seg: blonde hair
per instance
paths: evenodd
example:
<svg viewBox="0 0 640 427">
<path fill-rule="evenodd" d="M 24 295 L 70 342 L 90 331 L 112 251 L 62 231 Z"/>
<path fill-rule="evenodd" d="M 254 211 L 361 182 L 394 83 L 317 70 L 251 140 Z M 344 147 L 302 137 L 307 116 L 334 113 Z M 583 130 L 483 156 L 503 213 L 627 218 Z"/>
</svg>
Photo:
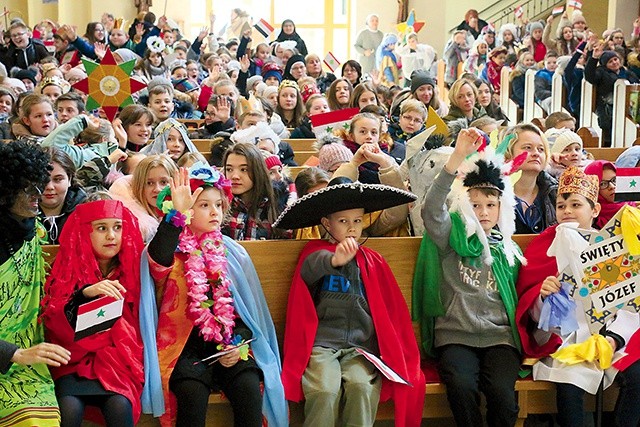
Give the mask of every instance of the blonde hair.
<svg viewBox="0 0 640 427">
<path fill-rule="evenodd" d="M 109 140 L 108 139 L 111 134 L 112 127 L 109 121 L 104 119 L 99 119 L 99 124 L 97 129 L 92 128 L 94 127 L 89 127 L 83 130 L 79 135 L 79 139 L 83 142 L 93 144 L 104 142 Z"/>
<path fill-rule="evenodd" d="M 148 174 L 153 169 L 157 167 L 163 167 L 172 178 L 179 172 L 173 160 L 169 156 L 162 154 L 158 155 L 152 155 L 147 157 L 140 162 L 134 171 L 131 183 L 131 192 L 134 197 L 147 212 L 151 216 L 157 216 L 155 206 L 149 206 L 144 197 L 144 191 Z"/>
<path fill-rule="evenodd" d="M 466 84 L 472 89 L 476 101 L 478 97 L 477 89 L 473 82 L 466 79 L 462 78 L 455 81 L 451 87 L 449 91 L 449 97 L 450 105 L 457 107 L 457 103 L 456 99 L 463 86 Z"/>
<path fill-rule="evenodd" d="M 42 95 L 32 94 L 26 96 L 22 102 L 21 106 L 22 114 L 21 118 L 27 118 L 29 117 L 34 106 L 45 103 L 51 106 L 52 111 L 54 111 L 54 107 L 49 97 Z"/>
<path fill-rule="evenodd" d="M 420 101 L 416 99 L 412 98 L 408 98 L 400 104 L 400 115 L 404 114 L 408 112 L 415 112 L 419 114 L 423 117 L 424 121 L 427 117 L 428 113 L 427 109 L 424 104 Z"/>
<path fill-rule="evenodd" d="M 546 167 L 548 162 L 550 153 L 548 141 L 543 132 L 535 125 L 528 123 L 521 123 L 506 130 L 502 136 L 501 140 L 511 135 L 515 135 L 509 142 L 505 155 L 505 160 L 511 160 L 514 156 L 514 147 L 518 140 L 521 133 L 526 132 L 532 132 L 538 135 L 543 143 L 545 155 L 545 163 L 542 167 Z"/>
</svg>

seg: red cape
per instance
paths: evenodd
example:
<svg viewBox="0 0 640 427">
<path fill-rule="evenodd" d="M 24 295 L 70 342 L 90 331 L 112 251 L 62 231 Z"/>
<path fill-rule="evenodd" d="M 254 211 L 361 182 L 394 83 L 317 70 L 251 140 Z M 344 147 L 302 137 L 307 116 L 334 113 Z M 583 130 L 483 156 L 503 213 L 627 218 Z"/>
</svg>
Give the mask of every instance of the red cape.
<svg viewBox="0 0 640 427">
<path fill-rule="evenodd" d="M 419 426 L 421 422 L 425 393 L 425 379 L 420 367 L 420 355 L 409 312 L 404 298 L 388 265 L 381 255 L 367 247 L 361 247 L 356 256 L 356 260 L 360 269 L 378 340 L 381 359 L 400 375 L 411 383 L 411 387 L 388 381 L 384 377 L 380 401 L 393 399 L 395 403 L 395 426 Z M 304 399 L 301 383 L 302 376 L 308 364 L 315 338 L 318 322 L 316 310 L 307 286 L 300 276 L 301 266 L 308 255 L 319 250 L 335 251 L 336 245 L 320 240 L 310 242 L 304 247 L 297 265 L 289 295 L 285 331 L 282 378 L 286 399 L 297 402 Z"/>
<path fill-rule="evenodd" d="M 516 287 L 518 295 L 518 303 L 516 311 L 516 322 L 521 339 L 523 352 L 528 357 L 539 358 L 547 356 L 552 353 L 560 346 L 562 341 L 560 336 L 553 334 L 547 343 L 539 345 L 532 334 L 537 328 L 537 323 L 529 316 L 529 311 L 535 304 L 539 297 L 542 283 L 546 277 L 558 274 L 557 269 L 556 258 L 547 256 L 547 251 L 556 236 L 556 225 L 548 228 L 531 242 L 527 247 L 524 256 L 527 260 L 527 265 L 521 267 Z"/>
</svg>

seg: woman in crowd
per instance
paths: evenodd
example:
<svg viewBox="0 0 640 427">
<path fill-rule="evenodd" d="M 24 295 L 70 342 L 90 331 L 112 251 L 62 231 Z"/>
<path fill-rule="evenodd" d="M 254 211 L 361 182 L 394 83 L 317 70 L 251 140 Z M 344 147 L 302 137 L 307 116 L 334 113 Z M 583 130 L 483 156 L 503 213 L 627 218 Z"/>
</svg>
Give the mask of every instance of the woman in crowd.
<svg viewBox="0 0 640 427">
<path fill-rule="evenodd" d="M 294 42 L 296 43 L 295 47 L 300 55 L 305 56 L 308 54 L 307 48 L 305 42 L 298 34 L 294 23 L 291 19 L 287 19 L 282 22 L 281 31 L 277 37 L 276 42 L 282 42 L 288 40 L 296 41 Z"/>
</svg>

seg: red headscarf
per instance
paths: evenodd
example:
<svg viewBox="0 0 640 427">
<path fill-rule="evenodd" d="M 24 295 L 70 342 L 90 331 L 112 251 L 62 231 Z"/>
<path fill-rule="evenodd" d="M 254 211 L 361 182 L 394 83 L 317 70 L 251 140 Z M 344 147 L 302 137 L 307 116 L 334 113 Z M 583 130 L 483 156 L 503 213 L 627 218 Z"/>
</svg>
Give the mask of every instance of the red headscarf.
<svg viewBox="0 0 640 427">
<path fill-rule="evenodd" d="M 625 205 L 636 206 L 636 202 L 621 202 L 613 203 L 608 201 L 598 193 L 598 202 L 601 206 L 601 210 L 599 215 L 596 219 L 596 228 L 600 229 Z M 598 160 L 591 163 L 585 167 L 584 172 L 589 175 L 596 175 L 601 183 L 603 175 L 603 169 L 607 167 L 611 168 L 615 173 L 616 169 L 615 165 L 611 162 L 603 160 Z"/>
</svg>

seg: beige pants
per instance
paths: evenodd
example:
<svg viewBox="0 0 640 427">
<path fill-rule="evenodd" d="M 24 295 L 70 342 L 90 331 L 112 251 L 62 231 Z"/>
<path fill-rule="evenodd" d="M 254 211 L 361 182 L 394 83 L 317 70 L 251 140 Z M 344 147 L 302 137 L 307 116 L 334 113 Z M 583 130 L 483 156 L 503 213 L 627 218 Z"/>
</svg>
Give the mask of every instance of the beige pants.
<svg viewBox="0 0 640 427">
<path fill-rule="evenodd" d="M 376 368 L 353 348 L 341 350 L 337 350 L 321 347 L 313 347 L 309 363 L 303 375 L 302 382 L 303 391 L 305 396 L 305 419 L 304 426 L 320 427 L 325 426 L 329 427 L 338 425 L 339 415 L 339 410 L 342 406 L 341 425 L 367 427 L 372 426 L 375 420 L 380 394 L 382 380 Z"/>
</svg>

